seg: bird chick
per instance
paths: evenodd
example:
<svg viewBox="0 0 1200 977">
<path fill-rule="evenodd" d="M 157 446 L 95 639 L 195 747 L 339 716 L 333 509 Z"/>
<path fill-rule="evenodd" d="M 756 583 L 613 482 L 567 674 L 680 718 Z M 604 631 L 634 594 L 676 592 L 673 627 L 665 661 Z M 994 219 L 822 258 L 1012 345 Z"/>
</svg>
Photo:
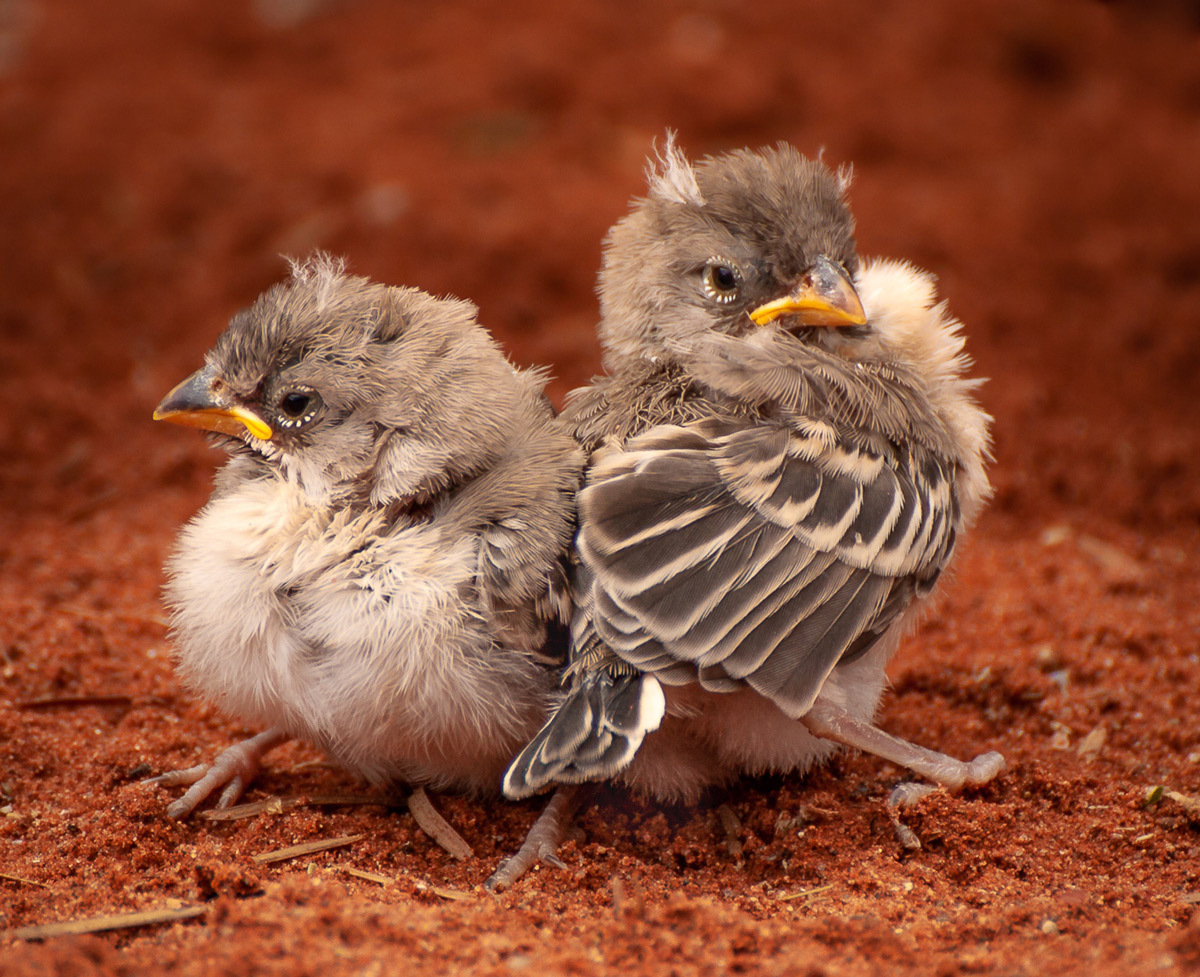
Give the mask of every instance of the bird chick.
<svg viewBox="0 0 1200 977">
<path fill-rule="evenodd" d="M 611 778 L 664 801 L 693 801 L 705 787 L 746 775 L 808 769 L 845 744 L 872 752 L 946 786 L 985 782 L 1002 770 L 1003 758 L 992 751 L 966 764 L 891 736 L 871 723 L 886 681 L 884 669 L 951 559 L 958 539 L 988 498 L 989 417 L 976 405 L 958 324 L 936 300 L 933 278 L 899 261 L 860 262 L 845 192 L 849 179 L 787 146 L 711 157 L 693 166 L 670 141 L 650 169 L 649 193 L 609 233 L 599 285 L 605 375 L 574 395 L 563 417 L 591 458 L 580 494 L 568 695 L 505 774 L 504 793 L 516 799 L 555 785 Z"/>
<path fill-rule="evenodd" d="M 179 674 L 190 689 L 244 722 L 267 731 L 226 751 L 216 762 L 164 775 L 158 782 L 192 787 L 167 810 L 182 818 L 220 789 L 219 807 L 232 804 L 255 774 L 265 751 L 288 738 L 303 737 L 367 780 L 495 793 L 506 764 L 545 720 L 556 681 L 547 656 L 547 637 L 564 623 L 568 605 L 563 560 L 571 535 L 582 454 L 558 423 L 544 394 L 542 372 L 514 369 L 476 319 L 473 304 L 347 275 L 341 262 L 316 254 L 233 319 L 198 371 L 165 396 L 154 418 L 207 429 L 230 454 L 207 505 L 184 529 L 166 568 Z"/>
</svg>

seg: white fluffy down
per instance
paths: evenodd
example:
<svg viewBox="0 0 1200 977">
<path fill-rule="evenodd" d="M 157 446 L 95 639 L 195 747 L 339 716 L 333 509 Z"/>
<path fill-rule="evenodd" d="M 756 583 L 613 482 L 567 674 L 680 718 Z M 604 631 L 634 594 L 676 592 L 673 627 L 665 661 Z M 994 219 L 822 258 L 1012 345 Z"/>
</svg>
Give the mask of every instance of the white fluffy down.
<svg viewBox="0 0 1200 977">
<path fill-rule="evenodd" d="M 243 482 L 235 493 L 214 500 L 186 527 L 170 566 L 169 596 L 178 640 L 178 669 L 190 687 L 248 723 L 277 727 L 324 747 L 346 766 L 375 781 L 392 778 L 469 789 L 494 790 L 505 761 L 538 726 L 550 694 L 547 672 L 524 655 L 498 652 L 480 618 L 463 599 L 476 561 L 468 551 L 480 545 L 476 535 L 445 531 L 436 519 L 381 536 L 380 513 L 314 508 L 301 488 L 279 478 Z"/>
<path fill-rule="evenodd" d="M 900 358 L 916 367 L 927 383 L 930 399 L 958 448 L 962 473 L 958 486 L 965 526 L 971 525 L 991 492 L 983 464 L 989 459 L 989 417 L 976 403 L 974 393 L 984 380 L 963 377 L 972 362 L 964 351 L 963 324 L 949 314 L 946 304 L 938 301 L 934 276 L 904 261 L 876 259 L 864 263 L 854 283 L 870 322 L 882 343 L 900 352 Z"/>
</svg>

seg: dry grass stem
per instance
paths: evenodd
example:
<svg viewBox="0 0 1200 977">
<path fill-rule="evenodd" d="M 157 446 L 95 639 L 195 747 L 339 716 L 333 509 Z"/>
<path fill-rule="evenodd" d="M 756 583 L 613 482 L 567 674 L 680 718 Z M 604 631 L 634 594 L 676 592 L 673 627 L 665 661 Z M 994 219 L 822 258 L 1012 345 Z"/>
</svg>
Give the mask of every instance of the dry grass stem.
<svg viewBox="0 0 1200 977">
<path fill-rule="evenodd" d="M 328 839 L 312 841 L 281 849 L 252 856 L 252 860 L 257 864 L 267 864 L 349 845 L 366 837 L 366 834 L 354 834 Z"/>
<path fill-rule="evenodd" d="M 423 788 L 419 788 L 408 797 L 408 804 L 410 812 L 420 828 L 433 840 L 457 860 L 463 860 L 474 857 L 473 849 L 433 806 Z"/>
<path fill-rule="evenodd" d="M 24 927 L 8 931 L 5 935 L 11 938 L 26 940 L 35 940 L 61 936 L 86 934 L 105 931 L 138 927 L 193 918 L 207 912 L 207 905 L 174 909 L 162 909 L 93 917 L 86 919 Z"/>
</svg>

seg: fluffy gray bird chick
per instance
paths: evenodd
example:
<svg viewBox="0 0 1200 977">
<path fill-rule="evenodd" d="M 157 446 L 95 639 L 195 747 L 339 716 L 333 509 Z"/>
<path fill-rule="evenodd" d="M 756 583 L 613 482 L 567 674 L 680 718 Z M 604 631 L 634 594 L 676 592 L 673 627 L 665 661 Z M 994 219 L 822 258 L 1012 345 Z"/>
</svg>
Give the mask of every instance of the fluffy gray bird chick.
<svg viewBox="0 0 1200 977">
<path fill-rule="evenodd" d="M 233 457 L 218 474 L 211 501 L 183 530 L 167 568 L 179 673 L 190 688 L 239 719 L 268 731 L 226 751 L 215 763 L 165 775 L 160 783 L 194 785 L 168 812 L 183 817 L 219 789 L 221 806 L 231 805 L 254 775 L 266 750 L 290 737 L 307 739 L 368 780 L 494 793 L 505 765 L 545 720 L 555 682 L 543 654 L 548 632 L 567 612 L 562 562 L 571 534 L 582 457 L 542 394 L 543 374 L 514 369 L 475 319 L 474 305 L 346 275 L 341 263 L 320 255 L 294 267 L 290 282 L 273 287 L 233 319 L 199 370 L 167 395 L 154 417 L 214 431 Z"/>
<path fill-rule="evenodd" d="M 591 457 L 579 505 L 569 694 L 505 774 L 505 793 L 521 798 L 551 785 L 613 778 L 663 800 L 693 800 L 704 787 L 749 774 L 807 769 L 844 743 L 875 753 L 945 785 L 986 782 L 1004 767 L 997 752 L 964 763 L 900 740 L 871 724 L 886 680 L 884 668 L 949 562 L 958 538 L 987 499 L 988 418 L 974 402 L 958 325 L 936 301 L 932 277 L 899 262 L 859 263 L 845 191 L 848 179 L 789 147 L 729 153 L 691 165 L 671 142 L 651 170 L 649 193 L 609 232 L 600 284 L 605 376 L 576 394 L 564 417 Z"/>
</svg>

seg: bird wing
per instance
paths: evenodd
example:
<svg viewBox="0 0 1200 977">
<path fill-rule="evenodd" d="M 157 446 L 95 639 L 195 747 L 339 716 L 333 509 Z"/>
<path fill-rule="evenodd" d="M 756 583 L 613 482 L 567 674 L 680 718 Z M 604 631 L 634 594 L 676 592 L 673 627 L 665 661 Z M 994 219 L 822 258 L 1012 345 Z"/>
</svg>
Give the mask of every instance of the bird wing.
<svg viewBox="0 0 1200 977">
<path fill-rule="evenodd" d="M 627 442 L 622 450 L 598 452 L 580 496 L 575 614 L 572 623 L 572 684 L 560 708 L 511 764 L 502 786 L 508 797 L 525 797 L 551 784 L 609 778 L 629 765 L 645 736 L 659 726 L 667 710 L 662 685 L 697 683 L 712 692 L 752 687 L 794 718 L 807 713 L 833 667 L 866 652 L 914 600 L 931 589 L 953 549 L 959 516 L 950 463 L 930 454 L 875 453 L 845 444 L 827 424 L 801 420 L 790 424 L 721 419 L 655 427 Z"/>
<path fill-rule="evenodd" d="M 499 646 L 523 653 L 552 665 L 561 665 L 566 657 L 566 631 L 571 605 L 566 562 L 575 522 L 574 500 L 581 477 L 584 456 L 568 433 L 544 422 L 520 433 L 510 453 L 458 491 L 454 505 L 465 531 L 479 534 L 476 586 L 489 631 Z M 550 419 L 548 406 L 543 417 Z"/>
<path fill-rule="evenodd" d="M 579 555 L 591 578 L 591 623 L 600 641 L 626 664 L 667 684 L 697 683 L 716 692 L 749 685 L 795 718 L 808 711 L 831 670 L 846 657 L 862 654 L 918 595 L 929 591 L 950 555 L 958 520 L 950 463 L 930 454 L 874 453 L 841 440 L 829 425 L 810 421 L 768 424 L 747 420 L 711 420 L 653 428 L 595 462 L 580 498 Z"/>
</svg>

